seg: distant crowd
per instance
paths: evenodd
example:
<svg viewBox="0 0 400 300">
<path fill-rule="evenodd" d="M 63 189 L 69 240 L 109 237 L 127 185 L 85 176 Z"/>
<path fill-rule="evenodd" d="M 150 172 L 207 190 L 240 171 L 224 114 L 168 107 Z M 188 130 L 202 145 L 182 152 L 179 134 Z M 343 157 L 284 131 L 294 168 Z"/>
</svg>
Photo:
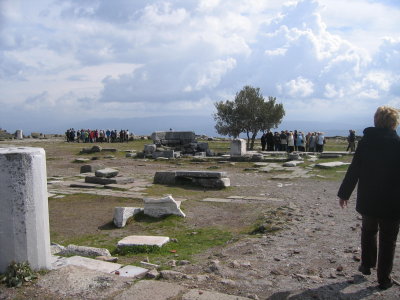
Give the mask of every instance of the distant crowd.
<svg viewBox="0 0 400 300">
<path fill-rule="evenodd" d="M 326 142 L 325 135 L 321 132 L 309 132 L 305 135 L 303 132 L 295 130 L 291 131 L 272 132 L 269 130 L 263 134 L 261 138 L 262 151 L 284 151 L 291 152 L 296 151 L 305 152 L 323 152 L 324 146 Z"/>
<path fill-rule="evenodd" d="M 65 135 L 66 135 L 67 142 L 74 142 L 93 143 L 98 142 L 102 143 L 105 142 L 109 143 L 120 142 L 128 142 L 129 138 L 129 130 L 122 130 L 122 128 L 119 132 L 116 130 L 97 130 L 99 129 L 94 130 L 86 129 L 76 130 L 73 128 L 71 128 L 66 131 Z"/>
</svg>

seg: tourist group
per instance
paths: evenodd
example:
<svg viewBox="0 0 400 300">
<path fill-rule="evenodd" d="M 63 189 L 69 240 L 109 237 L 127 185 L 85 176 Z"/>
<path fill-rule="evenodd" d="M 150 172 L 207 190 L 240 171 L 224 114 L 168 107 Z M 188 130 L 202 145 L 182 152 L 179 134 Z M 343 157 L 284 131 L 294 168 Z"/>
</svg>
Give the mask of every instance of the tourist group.
<svg viewBox="0 0 400 300">
<path fill-rule="evenodd" d="M 66 135 L 67 142 L 75 142 L 92 143 L 99 142 L 101 143 L 106 142 L 110 143 L 111 142 L 128 142 L 129 138 L 129 134 L 130 134 L 128 130 L 122 130 L 122 128 L 119 132 L 116 130 L 91 130 L 89 129 L 85 130 L 83 129 L 74 131 L 74 128 L 71 128 L 66 131 L 65 135 Z"/>
</svg>

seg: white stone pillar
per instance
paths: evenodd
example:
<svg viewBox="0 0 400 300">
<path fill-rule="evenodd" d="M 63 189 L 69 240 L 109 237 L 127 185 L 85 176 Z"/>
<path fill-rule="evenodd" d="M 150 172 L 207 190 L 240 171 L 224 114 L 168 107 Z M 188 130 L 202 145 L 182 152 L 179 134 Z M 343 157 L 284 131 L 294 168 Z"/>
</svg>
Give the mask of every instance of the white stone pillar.
<svg viewBox="0 0 400 300">
<path fill-rule="evenodd" d="M 21 262 L 28 261 L 33 269 L 51 269 L 51 264 L 48 204 L 46 164 L 45 153 L 44 149 L 40 148 L 24 147 L 16 148 L 0 148 L 0 273 L 4 272 L 6 268 L 12 261 Z"/>
<path fill-rule="evenodd" d="M 241 156 L 245 154 L 246 154 L 246 141 L 243 139 L 235 139 L 231 141 L 230 155 L 233 156 Z"/>
<path fill-rule="evenodd" d="M 16 129 L 15 138 L 20 140 L 23 139 L 23 131 L 21 130 L 17 130 Z"/>
</svg>

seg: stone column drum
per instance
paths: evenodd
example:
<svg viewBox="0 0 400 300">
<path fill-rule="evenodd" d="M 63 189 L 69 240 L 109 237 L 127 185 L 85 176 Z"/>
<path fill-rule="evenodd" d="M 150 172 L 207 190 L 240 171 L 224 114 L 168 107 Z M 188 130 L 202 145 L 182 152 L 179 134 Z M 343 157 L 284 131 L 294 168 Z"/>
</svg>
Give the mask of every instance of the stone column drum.
<svg viewBox="0 0 400 300">
<path fill-rule="evenodd" d="M 44 149 L 40 148 L 24 147 L 16 148 L 0 148 L 0 273 L 4 272 L 9 264 L 13 261 L 18 262 L 28 261 L 33 269 L 51 269 L 51 264 L 48 204 L 46 164 L 45 153 Z"/>
<path fill-rule="evenodd" d="M 246 141 L 243 139 L 235 139 L 231 141 L 230 155 L 233 156 L 242 156 L 246 154 Z"/>
</svg>

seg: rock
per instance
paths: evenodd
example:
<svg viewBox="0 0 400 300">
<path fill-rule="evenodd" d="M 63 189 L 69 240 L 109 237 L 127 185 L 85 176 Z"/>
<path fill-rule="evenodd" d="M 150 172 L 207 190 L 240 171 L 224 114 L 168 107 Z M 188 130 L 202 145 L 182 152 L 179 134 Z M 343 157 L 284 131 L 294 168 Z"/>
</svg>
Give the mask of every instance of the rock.
<svg viewBox="0 0 400 300">
<path fill-rule="evenodd" d="M 345 165 L 349 165 L 351 163 L 344 163 L 339 161 L 335 161 L 333 162 L 319 163 L 315 165 L 315 167 L 320 168 L 328 169 L 338 167 Z"/>
<path fill-rule="evenodd" d="M 125 226 L 128 219 L 144 210 L 142 209 L 144 208 L 132 207 L 115 207 L 114 210 L 114 214 L 113 221 L 116 227 L 121 228 Z"/>
<path fill-rule="evenodd" d="M 107 262 L 116 263 L 118 261 L 118 257 L 106 256 L 98 256 L 94 258 L 97 260 L 105 261 Z"/>
<path fill-rule="evenodd" d="M 97 177 L 108 178 L 112 178 L 118 175 L 119 171 L 115 169 L 110 168 L 106 168 L 104 169 L 96 170 L 95 172 L 95 176 Z"/>
<path fill-rule="evenodd" d="M 153 217 L 158 218 L 165 215 L 175 215 L 183 217 L 185 217 L 185 215 L 180 209 L 180 202 L 173 199 L 172 196 L 168 196 L 160 199 L 146 198 L 144 198 L 144 214 Z"/>
<path fill-rule="evenodd" d="M 148 278 L 153 279 L 157 279 L 160 275 L 160 273 L 155 269 L 151 270 L 146 274 L 147 279 Z"/>
<path fill-rule="evenodd" d="M 170 280 L 178 280 L 187 279 L 191 277 L 183 273 L 175 271 L 169 270 L 162 270 L 161 272 L 160 270 L 160 275 L 163 279 Z"/>
<path fill-rule="evenodd" d="M 108 249 L 102 248 L 89 247 L 83 246 L 79 246 L 71 244 L 66 247 L 58 254 L 63 255 L 68 255 L 66 256 L 74 255 L 90 257 L 104 256 L 111 257 L 111 255 Z"/>
<path fill-rule="evenodd" d="M 106 178 L 94 176 L 86 176 L 85 178 L 85 182 L 88 183 L 92 183 L 105 185 L 110 184 L 122 184 L 133 183 L 134 181 L 134 179 L 129 177 L 122 177 Z"/>
<path fill-rule="evenodd" d="M 77 158 L 73 161 L 79 163 L 82 163 L 90 161 L 90 159 L 86 158 Z"/>
<path fill-rule="evenodd" d="M 342 157 L 342 155 L 337 153 L 332 153 L 322 152 L 321 154 L 320 152 L 319 158 L 338 158 Z"/>
<path fill-rule="evenodd" d="M 155 174 L 153 183 L 154 182 L 156 184 L 171 184 L 171 185 L 176 183 L 176 175 L 174 171 L 157 171 Z"/>
<path fill-rule="evenodd" d="M 282 165 L 285 167 L 295 167 L 300 164 L 304 163 L 304 161 L 300 160 L 292 160 L 287 162 L 286 162 Z"/>
<path fill-rule="evenodd" d="M 50 250 L 52 255 L 58 254 L 59 253 L 65 249 L 65 247 L 61 245 L 55 243 L 51 243 Z"/>
<path fill-rule="evenodd" d="M 169 242 L 169 237 L 159 236 L 142 236 L 134 235 L 132 236 L 128 236 L 118 242 L 117 246 L 119 247 L 140 246 L 155 246 L 162 247 L 165 243 Z"/>
<path fill-rule="evenodd" d="M 129 158 L 133 157 L 131 158 L 136 157 L 136 153 L 126 153 L 125 157 Z"/>
<path fill-rule="evenodd" d="M 146 144 L 148 145 L 144 145 L 144 152 L 147 156 L 147 154 L 151 154 L 155 152 L 157 148 L 155 144 Z"/>
<path fill-rule="evenodd" d="M 289 153 L 288 155 L 288 159 L 291 160 L 300 160 L 300 155 L 297 153 Z"/>
<path fill-rule="evenodd" d="M 180 260 L 179 262 L 178 260 L 178 265 L 186 265 L 190 264 L 190 261 L 186 260 Z"/>
<path fill-rule="evenodd" d="M 102 167 L 102 166 L 94 164 L 95 165 L 91 165 L 88 164 L 81 166 L 80 171 L 80 173 L 89 173 L 94 172 L 101 169 Z"/>
</svg>

